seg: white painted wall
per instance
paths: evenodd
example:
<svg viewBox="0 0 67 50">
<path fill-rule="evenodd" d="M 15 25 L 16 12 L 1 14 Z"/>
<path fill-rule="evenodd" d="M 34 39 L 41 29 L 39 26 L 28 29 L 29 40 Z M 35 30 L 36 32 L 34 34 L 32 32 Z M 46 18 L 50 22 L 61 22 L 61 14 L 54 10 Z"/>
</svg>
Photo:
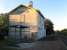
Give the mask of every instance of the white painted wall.
<svg viewBox="0 0 67 50">
<path fill-rule="evenodd" d="M 46 37 L 46 27 L 44 30 L 44 20 L 46 19 L 42 18 L 39 14 L 38 16 L 38 20 L 39 18 L 38 23 L 38 28 L 37 39 L 39 39 L 43 37 Z"/>
</svg>

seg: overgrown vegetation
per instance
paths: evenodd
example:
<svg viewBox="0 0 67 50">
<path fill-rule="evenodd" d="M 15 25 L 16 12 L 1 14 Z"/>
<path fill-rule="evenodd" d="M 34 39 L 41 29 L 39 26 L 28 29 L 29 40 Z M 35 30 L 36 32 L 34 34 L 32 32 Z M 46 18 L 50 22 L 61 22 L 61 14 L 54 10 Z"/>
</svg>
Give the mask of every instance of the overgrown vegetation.
<svg viewBox="0 0 67 50">
<path fill-rule="evenodd" d="M 1 14 L 0 17 L 0 39 L 3 39 L 6 34 L 7 36 L 8 30 L 8 15 L 6 14 Z"/>
</svg>

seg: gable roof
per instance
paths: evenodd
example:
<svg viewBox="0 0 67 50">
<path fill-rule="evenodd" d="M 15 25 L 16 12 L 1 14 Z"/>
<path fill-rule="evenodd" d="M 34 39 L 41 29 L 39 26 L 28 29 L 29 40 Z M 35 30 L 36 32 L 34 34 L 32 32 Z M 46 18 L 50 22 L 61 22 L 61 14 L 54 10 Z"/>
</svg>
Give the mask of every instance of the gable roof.
<svg viewBox="0 0 67 50">
<path fill-rule="evenodd" d="M 18 6 L 7 14 L 10 14 L 14 11 L 21 7 L 30 8 L 24 5 L 20 5 Z M 38 12 L 41 16 L 43 18 L 45 18 L 41 12 L 39 10 L 35 9 L 37 13 Z"/>
<path fill-rule="evenodd" d="M 10 14 L 14 11 L 21 7 L 23 7 L 28 8 L 24 5 L 20 5 L 18 6 L 9 12 L 8 14 Z"/>
<path fill-rule="evenodd" d="M 41 17 L 45 19 L 45 18 L 42 13 L 38 10 L 36 10 L 41 16 Z"/>
</svg>

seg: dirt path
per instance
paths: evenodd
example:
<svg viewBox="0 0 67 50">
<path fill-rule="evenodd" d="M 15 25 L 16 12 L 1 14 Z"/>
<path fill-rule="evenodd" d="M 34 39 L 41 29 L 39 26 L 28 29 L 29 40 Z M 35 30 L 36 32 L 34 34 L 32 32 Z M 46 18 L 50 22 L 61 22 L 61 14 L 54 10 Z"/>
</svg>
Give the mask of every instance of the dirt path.
<svg viewBox="0 0 67 50">
<path fill-rule="evenodd" d="M 63 42 L 61 41 L 46 41 L 44 42 L 37 42 L 34 47 L 30 48 L 22 49 L 24 50 L 28 50 L 26 49 L 31 50 L 64 50 L 65 46 Z"/>
<path fill-rule="evenodd" d="M 57 40 L 55 41 L 42 41 L 38 42 L 40 41 L 36 42 L 27 44 L 22 45 L 24 44 L 21 44 L 20 47 L 16 48 L 13 49 L 22 50 L 65 50 L 65 45 L 61 40 Z M 25 45 L 25 47 L 23 46 Z M 29 47 L 30 46 L 32 47 Z"/>
</svg>

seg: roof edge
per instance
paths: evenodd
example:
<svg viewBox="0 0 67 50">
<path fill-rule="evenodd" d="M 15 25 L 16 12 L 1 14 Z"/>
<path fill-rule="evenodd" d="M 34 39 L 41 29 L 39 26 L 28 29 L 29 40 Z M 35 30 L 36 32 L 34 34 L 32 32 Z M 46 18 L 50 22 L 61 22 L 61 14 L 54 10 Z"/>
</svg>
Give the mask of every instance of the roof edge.
<svg viewBox="0 0 67 50">
<path fill-rule="evenodd" d="M 41 17 L 45 19 L 45 18 L 42 13 L 38 10 L 36 10 L 41 16 Z"/>
<path fill-rule="evenodd" d="M 26 6 L 21 4 L 21 5 L 18 6 L 12 10 L 8 12 L 8 15 L 18 8 L 20 7 L 24 7 L 28 8 Z"/>
</svg>

